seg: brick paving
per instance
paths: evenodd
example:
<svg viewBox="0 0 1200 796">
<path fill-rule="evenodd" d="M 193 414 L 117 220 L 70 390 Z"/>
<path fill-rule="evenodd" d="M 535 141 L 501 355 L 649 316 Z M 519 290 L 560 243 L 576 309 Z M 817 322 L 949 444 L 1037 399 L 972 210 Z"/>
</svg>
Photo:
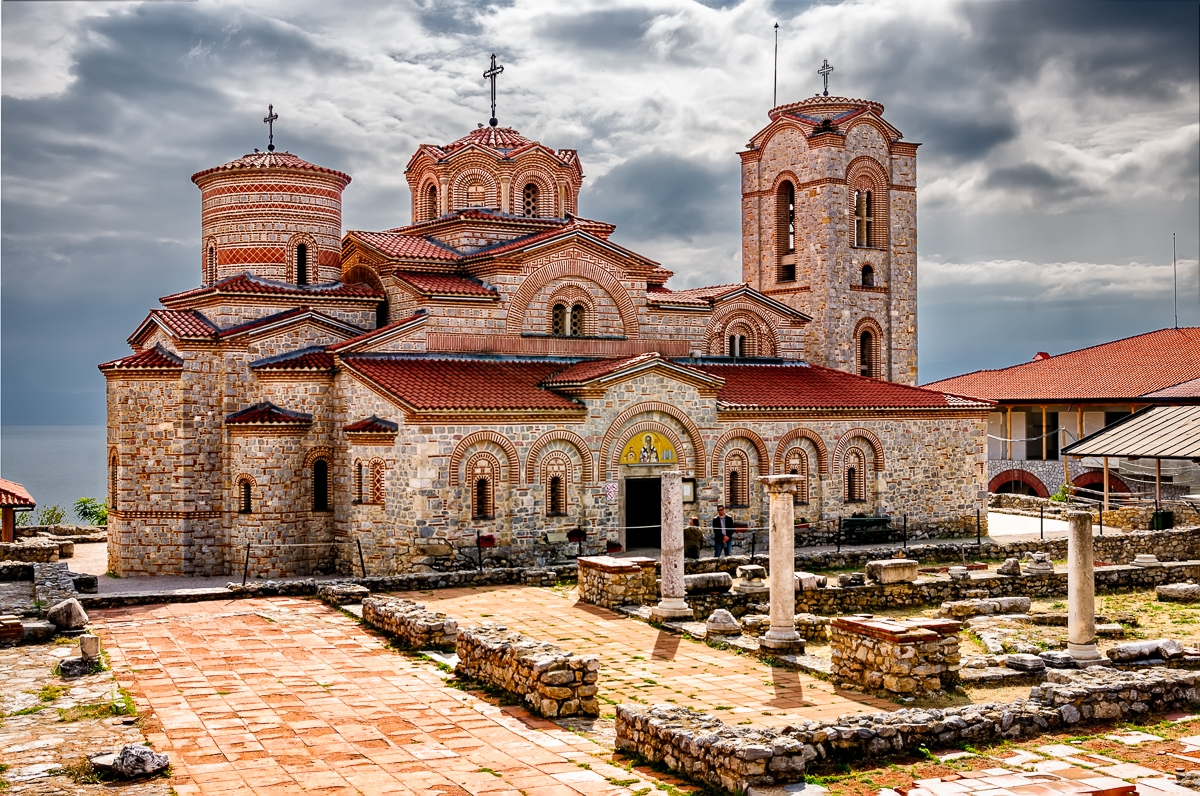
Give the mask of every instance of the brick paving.
<svg viewBox="0 0 1200 796">
<path fill-rule="evenodd" d="M 147 734 L 156 749 L 171 754 L 175 775 L 171 782 L 177 794 L 398 794 L 524 796 L 615 795 L 654 785 L 654 781 L 604 762 L 608 752 L 591 741 L 514 707 L 500 708 L 448 686 L 434 665 L 387 650 L 384 641 L 340 613 L 312 600 L 274 599 L 163 605 L 92 612 L 93 621 L 105 644 L 118 680 L 133 692 L 142 710 L 153 713 Z"/>
<path fill-rule="evenodd" d="M 600 698 L 611 703 L 638 702 L 645 704 L 669 702 L 714 713 L 730 723 L 782 726 L 791 718 L 832 719 L 842 715 L 896 709 L 892 703 L 841 690 L 824 681 L 799 672 L 772 667 L 746 655 L 715 649 L 604 609 L 576 601 L 575 592 L 517 586 L 498 586 L 405 593 L 401 595 L 458 618 L 462 622 L 497 621 L 536 639 L 557 644 L 572 652 L 598 654 L 601 658 Z"/>
</svg>

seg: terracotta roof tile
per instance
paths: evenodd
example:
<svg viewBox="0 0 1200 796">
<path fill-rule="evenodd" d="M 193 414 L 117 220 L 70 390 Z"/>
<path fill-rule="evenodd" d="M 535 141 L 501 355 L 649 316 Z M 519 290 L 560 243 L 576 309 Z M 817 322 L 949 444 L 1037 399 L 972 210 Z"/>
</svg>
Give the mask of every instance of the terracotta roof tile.
<svg viewBox="0 0 1200 796">
<path fill-rule="evenodd" d="M 323 347 L 317 346 L 290 352 L 254 362 L 248 366 L 252 369 L 262 371 L 325 371 L 332 370 L 334 363 L 333 355 L 325 351 Z"/>
<path fill-rule="evenodd" d="M 183 360 L 173 353 L 159 345 L 155 346 L 125 357 L 102 364 L 98 366 L 100 370 L 179 370 L 183 365 Z"/>
<path fill-rule="evenodd" d="M 289 152 L 260 152 L 256 151 L 221 165 L 202 170 L 192 175 L 192 181 L 197 184 L 204 178 L 218 173 L 240 171 L 297 170 L 327 174 L 344 180 L 344 184 L 349 184 L 351 177 L 342 172 L 308 162 Z"/>
<path fill-rule="evenodd" d="M 705 381 L 715 382 L 711 375 L 685 364 L 666 359 L 655 351 L 631 357 L 584 360 L 576 363 L 559 372 L 542 382 L 542 386 L 553 389 L 583 384 L 623 370 L 644 366 L 656 362 L 664 363 L 674 370 L 691 371 L 693 375 Z"/>
<path fill-rule="evenodd" d="M 884 409 L 902 408 L 931 409 L 973 406 L 982 408 L 988 405 L 984 402 L 967 400 L 932 390 L 861 377 L 832 369 L 799 363 L 793 364 L 762 364 L 742 363 L 720 364 L 700 363 L 691 367 L 726 380 L 718 396 L 718 402 L 728 408 L 797 409 L 879 408 Z"/>
<path fill-rule="evenodd" d="M 531 149 L 540 148 L 562 164 L 570 166 L 578 163 L 577 151 L 568 149 L 556 150 L 544 146 L 523 136 L 514 129 L 510 128 L 484 126 L 472 131 L 465 136 L 449 144 L 442 146 L 425 144 L 420 148 L 436 159 L 441 160 L 466 147 L 473 145 L 484 149 L 501 158 L 511 158 Z"/>
<path fill-rule="evenodd" d="M 372 330 L 333 345 L 327 346 L 326 350 L 336 352 L 358 344 L 377 336 L 382 335 L 426 317 L 424 314 L 415 314 L 410 316 L 391 322 L 382 327 Z"/>
<path fill-rule="evenodd" d="M 388 434 L 392 434 L 398 432 L 398 424 L 394 422 L 382 419 L 375 415 L 348 425 L 344 426 L 344 431 L 351 433 Z"/>
<path fill-rule="evenodd" d="M 441 359 L 395 356 L 350 355 L 343 358 L 347 366 L 410 406 L 422 411 L 455 410 L 501 411 L 506 410 L 582 410 L 581 406 L 562 396 L 541 388 L 539 383 L 564 367 L 562 362 L 550 361 L 480 360 L 472 359 Z"/>
<path fill-rule="evenodd" d="M 150 314 L 161 322 L 166 328 L 179 337 L 188 337 L 211 338 L 217 333 L 217 327 L 198 311 L 192 310 L 170 310 L 154 309 Z"/>
<path fill-rule="evenodd" d="M 306 316 L 315 321 L 321 321 L 343 329 L 347 327 L 355 330 L 359 328 L 324 313 L 303 306 L 293 308 L 254 319 L 250 321 L 220 330 L 217 337 L 222 338 L 243 334 L 268 325 L 295 318 Z"/>
<path fill-rule="evenodd" d="M 366 284 L 348 284 L 340 282 L 301 286 L 266 279 L 246 273 L 227 278 L 212 285 L 162 297 L 160 302 L 167 304 L 212 294 L 259 295 L 301 297 L 316 299 L 329 298 L 373 299 L 383 298 L 385 294 Z"/>
<path fill-rule="evenodd" d="M 0 506 L 11 508 L 34 508 L 37 504 L 24 486 L 18 483 L 4 479 L 0 479 Z"/>
<path fill-rule="evenodd" d="M 259 403 L 233 413 L 224 418 L 226 425 L 306 425 L 312 423 L 312 415 L 283 409 L 268 401 Z"/>
<path fill-rule="evenodd" d="M 365 244 L 391 257 L 403 257 L 420 259 L 453 260 L 461 259 L 463 255 L 452 248 L 430 237 L 388 231 L 383 232 L 360 231 L 356 230 L 347 233 Z"/>
<path fill-rule="evenodd" d="M 463 275 L 397 272 L 395 276 L 426 295 L 445 295 L 491 297 L 498 297 L 498 293 L 473 278 Z"/>
<path fill-rule="evenodd" d="M 1191 399 L 1200 398 L 1200 378 L 1197 378 L 1159 390 L 1148 393 L 1142 397 L 1162 399 Z"/>
<path fill-rule="evenodd" d="M 1164 329 L 1001 369 L 979 371 L 927 384 L 928 388 L 1001 402 L 1018 401 L 1070 402 L 1079 400 L 1132 399 L 1200 377 L 1200 326 L 1176 329 Z"/>
</svg>

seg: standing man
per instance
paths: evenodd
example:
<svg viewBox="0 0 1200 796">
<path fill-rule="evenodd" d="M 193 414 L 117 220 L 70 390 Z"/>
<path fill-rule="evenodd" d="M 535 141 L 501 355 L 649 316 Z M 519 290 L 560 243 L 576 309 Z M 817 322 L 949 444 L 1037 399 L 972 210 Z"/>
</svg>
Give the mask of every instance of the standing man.
<svg viewBox="0 0 1200 796">
<path fill-rule="evenodd" d="M 717 508 L 717 515 L 713 518 L 712 523 L 714 538 L 714 557 L 731 556 L 731 543 L 733 528 L 733 518 L 726 515 L 726 507 L 720 504 Z"/>
</svg>

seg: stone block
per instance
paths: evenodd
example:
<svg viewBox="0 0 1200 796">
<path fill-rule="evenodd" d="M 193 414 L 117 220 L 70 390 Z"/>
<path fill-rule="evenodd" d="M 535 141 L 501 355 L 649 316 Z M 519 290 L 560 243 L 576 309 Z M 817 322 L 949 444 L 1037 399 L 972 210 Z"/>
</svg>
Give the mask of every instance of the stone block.
<svg viewBox="0 0 1200 796">
<path fill-rule="evenodd" d="M 1138 567 L 1149 568 L 1161 567 L 1162 565 L 1157 556 L 1151 553 L 1137 554 L 1131 564 Z"/>
<path fill-rule="evenodd" d="M 744 582 L 759 581 L 765 581 L 767 577 L 767 572 L 765 566 L 752 564 L 750 565 L 739 565 L 736 569 L 736 573 L 737 579 Z"/>
<path fill-rule="evenodd" d="M 843 573 L 838 575 L 838 585 L 843 588 L 866 585 L 866 575 L 862 572 L 854 572 L 852 573 Z"/>
<path fill-rule="evenodd" d="M 88 616 L 77 599 L 71 598 L 54 605 L 46 612 L 46 619 L 51 622 L 60 630 L 78 630 L 84 628 L 89 622 Z"/>
<path fill-rule="evenodd" d="M 733 586 L 733 578 L 728 572 L 713 572 L 693 574 L 684 576 L 685 589 L 687 593 L 727 593 Z"/>
<path fill-rule="evenodd" d="M 38 643 L 51 640 L 54 636 L 56 629 L 52 623 L 42 620 L 26 620 L 22 622 L 24 643 Z"/>
<path fill-rule="evenodd" d="M 724 609 L 718 609 L 709 616 L 705 623 L 706 633 L 710 635 L 740 635 L 742 631 L 740 625 L 730 612 Z"/>
<path fill-rule="evenodd" d="M 1156 600 L 1163 601 L 1189 603 L 1200 602 L 1200 584 L 1188 583 L 1176 583 L 1156 586 Z"/>
<path fill-rule="evenodd" d="M 996 570 L 997 574 L 1008 576 L 1021 576 L 1020 560 L 1016 558 L 1007 558 Z"/>
<path fill-rule="evenodd" d="M 912 583 L 918 578 L 918 565 L 916 561 L 907 559 L 888 559 L 886 560 L 871 561 L 866 564 L 866 576 L 873 581 L 880 584 L 899 583 Z"/>
<path fill-rule="evenodd" d="M 1042 659 L 1048 668 L 1057 669 L 1076 669 L 1077 665 L 1073 657 L 1068 652 L 1062 651 L 1044 651 L 1037 656 Z"/>
<path fill-rule="evenodd" d="M 71 579 L 76 591 L 82 594 L 94 594 L 98 593 L 98 579 L 96 575 L 92 574 L 83 574 L 71 573 Z"/>
<path fill-rule="evenodd" d="M 79 637 L 79 642 L 81 657 L 90 661 L 100 658 L 100 641 L 99 637 L 91 634 L 85 634 Z"/>
<path fill-rule="evenodd" d="M 1005 665 L 1007 668 L 1019 671 L 1043 671 L 1046 667 L 1046 661 L 1037 655 L 1027 654 L 1011 654 L 1006 657 Z"/>
</svg>

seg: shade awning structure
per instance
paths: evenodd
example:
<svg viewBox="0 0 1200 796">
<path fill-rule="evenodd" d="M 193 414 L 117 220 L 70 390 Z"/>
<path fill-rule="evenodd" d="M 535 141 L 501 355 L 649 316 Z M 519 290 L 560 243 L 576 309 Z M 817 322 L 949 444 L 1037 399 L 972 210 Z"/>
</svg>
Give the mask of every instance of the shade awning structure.
<svg viewBox="0 0 1200 796">
<path fill-rule="evenodd" d="M 1165 459 L 1200 459 L 1200 406 L 1174 406 L 1170 407 L 1154 407 L 1129 416 L 1064 448 L 1062 454 L 1080 457 L 1111 457 Z"/>
</svg>

